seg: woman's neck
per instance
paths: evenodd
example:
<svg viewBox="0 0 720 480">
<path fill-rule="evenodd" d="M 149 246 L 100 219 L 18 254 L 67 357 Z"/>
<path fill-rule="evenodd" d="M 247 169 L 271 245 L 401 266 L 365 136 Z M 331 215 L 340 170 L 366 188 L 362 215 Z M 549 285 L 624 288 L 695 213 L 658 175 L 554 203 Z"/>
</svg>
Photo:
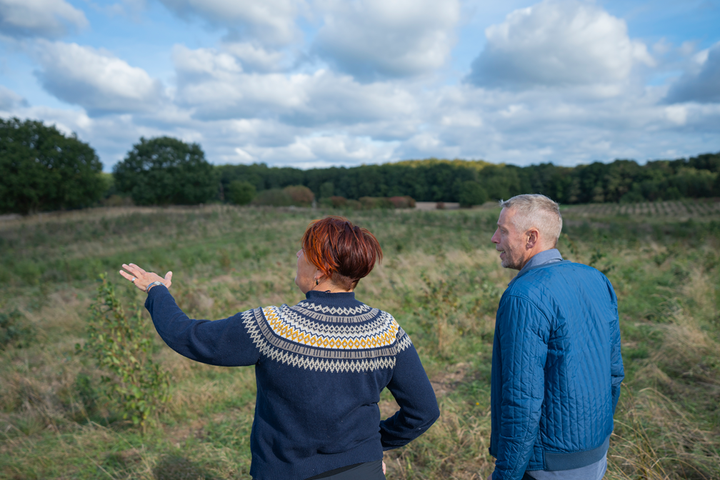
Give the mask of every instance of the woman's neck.
<svg viewBox="0 0 720 480">
<path fill-rule="evenodd" d="M 326 281 L 320 283 L 312 288 L 311 291 L 317 291 L 327 293 L 348 293 L 353 292 L 354 289 L 347 290 L 342 288 L 331 282 Z"/>
</svg>

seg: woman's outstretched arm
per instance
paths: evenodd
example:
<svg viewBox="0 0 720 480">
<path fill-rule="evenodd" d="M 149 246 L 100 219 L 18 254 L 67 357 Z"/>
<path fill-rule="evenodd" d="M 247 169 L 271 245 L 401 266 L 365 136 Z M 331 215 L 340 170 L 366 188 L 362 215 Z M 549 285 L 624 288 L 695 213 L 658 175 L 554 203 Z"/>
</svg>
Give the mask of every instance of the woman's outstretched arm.
<svg viewBox="0 0 720 480">
<path fill-rule="evenodd" d="M 171 283 L 172 272 L 168 272 L 164 279 L 151 272 L 146 272 L 134 264 L 122 265 L 131 273 L 121 272 L 124 277 L 131 281 L 135 278 L 134 284 L 142 290 L 149 291 L 145 306 L 150 313 L 157 332 L 169 347 L 183 356 L 203 363 L 220 366 L 240 366 L 256 364 L 259 359 L 260 354 L 249 334 L 244 322 L 254 322 L 253 311 L 242 312 L 228 318 L 214 321 L 190 319 L 179 307 L 167 288 Z"/>
</svg>

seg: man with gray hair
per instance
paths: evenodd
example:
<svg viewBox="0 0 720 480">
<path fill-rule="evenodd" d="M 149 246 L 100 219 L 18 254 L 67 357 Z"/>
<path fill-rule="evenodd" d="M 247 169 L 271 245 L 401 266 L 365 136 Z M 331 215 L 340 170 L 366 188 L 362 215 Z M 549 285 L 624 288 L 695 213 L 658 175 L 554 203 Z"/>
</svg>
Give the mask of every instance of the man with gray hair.
<svg viewBox="0 0 720 480">
<path fill-rule="evenodd" d="M 563 225 L 558 204 L 543 195 L 518 195 L 504 202 L 492 240 L 499 252 L 503 267 L 520 270 L 502 296 L 497 313 L 492 360 L 491 396 L 491 433 L 490 452 L 496 459 L 492 480 L 600 480 L 606 471 L 610 435 L 624 373 L 620 348 L 620 334 L 616 295 L 608 279 L 595 268 L 563 260 L 556 246 Z"/>
</svg>

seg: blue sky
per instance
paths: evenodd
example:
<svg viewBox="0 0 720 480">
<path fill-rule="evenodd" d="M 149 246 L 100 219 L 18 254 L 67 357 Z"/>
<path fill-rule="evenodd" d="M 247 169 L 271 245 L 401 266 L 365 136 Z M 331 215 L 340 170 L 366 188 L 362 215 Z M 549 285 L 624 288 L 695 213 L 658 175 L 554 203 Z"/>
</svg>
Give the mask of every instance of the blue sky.
<svg viewBox="0 0 720 480">
<path fill-rule="evenodd" d="M 140 138 L 166 135 L 201 144 L 209 161 L 216 164 L 263 162 L 275 166 L 315 167 L 344 166 L 433 157 L 475 159 L 520 165 L 550 162 L 566 166 L 628 157 L 643 162 L 650 159 L 677 158 L 720 150 L 720 0 L 654 1 L 624 0 L 511 0 L 504 2 L 449 0 L 165 0 L 0 0 L 0 116 L 38 119 L 72 133 L 95 148 L 108 172 Z"/>
</svg>

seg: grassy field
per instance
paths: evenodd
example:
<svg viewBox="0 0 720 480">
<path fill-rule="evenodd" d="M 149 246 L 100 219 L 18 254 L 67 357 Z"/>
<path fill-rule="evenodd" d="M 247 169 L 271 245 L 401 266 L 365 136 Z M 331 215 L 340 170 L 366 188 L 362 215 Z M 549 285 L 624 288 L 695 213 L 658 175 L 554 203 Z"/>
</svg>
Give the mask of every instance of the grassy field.
<svg viewBox="0 0 720 480">
<path fill-rule="evenodd" d="M 101 373 L 74 346 L 85 341 L 89 309 L 96 295 L 98 273 L 107 272 L 128 311 L 141 304 L 145 295 L 127 286 L 116 272 L 122 263 L 133 262 L 157 272 L 174 271 L 172 292 L 187 313 L 198 318 L 219 318 L 257 306 L 297 302 L 303 297 L 294 284 L 295 254 L 307 223 L 332 211 L 256 209 L 210 206 L 201 208 L 141 209 L 98 209 L 0 222 L 0 325 L 0 479 L 193 479 L 249 478 L 249 436 L 254 406 L 255 386 L 253 370 L 210 367 L 187 361 L 162 345 L 145 313 L 147 335 L 155 338 L 154 360 L 172 375 L 171 399 L 144 433 L 107 408 L 97 390 Z M 608 274 L 618 293 L 626 376 L 610 450 L 608 479 L 720 479 L 720 213 L 717 203 L 701 203 L 677 214 L 638 206 L 630 212 L 603 206 L 580 206 L 563 209 L 566 225 L 559 247 L 566 258 L 593 265 Z M 352 220 L 376 233 L 385 253 L 384 263 L 358 285 L 357 299 L 393 313 L 414 341 L 438 395 L 442 416 L 429 432 L 407 447 L 386 454 L 389 479 L 485 479 L 493 467 L 487 450 L 490 431 L 489 404 L 490 363 L 495 312 L 499 298 L 514 272 L 502 269 L 490 240 L 497 219 L 498 209 L 450 211 L 377 211 L 347 212 Z M 380 408 L 389 415 L 395 406 L 386 393 Z"/>
</svg>

